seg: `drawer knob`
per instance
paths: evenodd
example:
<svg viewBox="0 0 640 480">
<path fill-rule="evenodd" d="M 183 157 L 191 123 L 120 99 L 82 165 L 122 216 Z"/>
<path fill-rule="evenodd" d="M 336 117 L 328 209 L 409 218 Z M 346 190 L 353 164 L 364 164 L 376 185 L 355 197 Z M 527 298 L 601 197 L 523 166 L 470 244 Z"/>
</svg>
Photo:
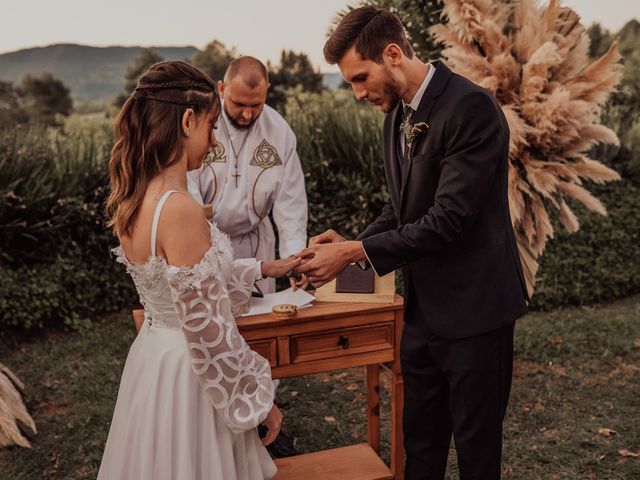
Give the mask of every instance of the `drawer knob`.
<svg viewBox="0 0 640 480">
<path fill-rule="evenodd" d="M 343 347 L 341 348 L 345 349 L 349 348 L 349 341 L 348 337 L 340 336 L 338 340 L 337 345 Z"/>
</svg>

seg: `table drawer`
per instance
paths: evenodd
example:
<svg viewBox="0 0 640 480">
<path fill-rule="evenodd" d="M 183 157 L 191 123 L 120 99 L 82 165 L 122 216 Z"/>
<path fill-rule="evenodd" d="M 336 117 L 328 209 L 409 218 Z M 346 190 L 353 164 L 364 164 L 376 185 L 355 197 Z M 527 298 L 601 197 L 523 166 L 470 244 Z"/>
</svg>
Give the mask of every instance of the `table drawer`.
<svg viewBox="0 0 640 480">
<path fill-rule="evenodd" d="M 267 359 L 271 367 L 275 367 L 277 364 L 277 352 L 276 341 L 275 337 L 270 339 L 247 341 L 250 348 L 266 359 Z"/>
<path fill-rule="evenodd" d="M 291 336 L 291 362 L 295 363 L 330 358 L 393 348 L 394 342 L 394 323 L 383 323 L 359 327 L 339 329 L 310 334 Z"/>
</svg>

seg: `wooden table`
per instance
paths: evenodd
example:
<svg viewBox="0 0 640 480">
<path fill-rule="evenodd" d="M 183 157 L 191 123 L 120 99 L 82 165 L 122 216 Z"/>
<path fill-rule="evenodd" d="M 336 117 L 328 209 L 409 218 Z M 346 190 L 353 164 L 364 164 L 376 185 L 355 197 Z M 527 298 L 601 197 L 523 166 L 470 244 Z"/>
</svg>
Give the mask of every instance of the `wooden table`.
<svg viewBox="0 0 640 480">
<path fill-rule="evenodd" d="M 399 347 L 403 318 L 402 298 L 397 295 L 393 304 L 369 303 L 314 302 L 314 307 L 299 310 L 296 318 L 291 320 L 274 320 L 269 314 L 238 318 L 237 323 L 240 331 L 251 347 L 270 362 L 273 378 L 285 378 L 360 366 L 367 366 L 368 443 L 275 460 L 279 470 L 274 480 L 376 480 L 391 479 L 402 480 L 404 476 L 404 452 L 402 442 L 403 385 L 400 368 Z M 391 423 L 391 469 L 380 460 L 380 365 L 383 361 L 392 363 Z"/>
</svg>

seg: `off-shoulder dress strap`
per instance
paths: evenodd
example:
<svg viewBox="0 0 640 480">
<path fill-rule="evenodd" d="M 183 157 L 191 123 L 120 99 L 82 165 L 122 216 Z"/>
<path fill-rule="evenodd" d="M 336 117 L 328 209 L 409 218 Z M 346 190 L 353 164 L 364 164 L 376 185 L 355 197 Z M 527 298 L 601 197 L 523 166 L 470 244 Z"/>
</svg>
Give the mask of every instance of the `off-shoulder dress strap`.
<svg viewBox="0 0 640 480">
<path fill-rule="evenodd" d="M 168 190 L 163 194 L 158 203 L 156 207 L 153 219 L 151 237 L 151 254 L 154 258 L 156 255 L 157 231 L 160 214 L 163 207 L 165 203 L 169 196 L 173 193 L 178 192 L 178 190 Z"/>
</svg>

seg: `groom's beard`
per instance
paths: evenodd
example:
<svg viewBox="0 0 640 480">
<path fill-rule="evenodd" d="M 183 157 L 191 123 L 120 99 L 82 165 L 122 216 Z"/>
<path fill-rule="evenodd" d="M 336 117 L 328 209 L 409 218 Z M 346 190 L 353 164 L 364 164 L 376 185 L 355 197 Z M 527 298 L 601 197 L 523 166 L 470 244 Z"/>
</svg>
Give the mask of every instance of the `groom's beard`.
<svg viewBox="0 0 640 480">
<path fill-rule="evenodd" d="M 394 86 L 386 85 L 384 92 L 385 103 L 381 106 L 384 113 L 388 113 L 394 110 L 399 103 L 401 98 L 399 93 L 395 90 Z"/>
<path fill-rule="evenodd" d="M 382 106 L 383 113 L 388 113 L 394 110 L 401 100 L 401 96 L 399 90 L 396 80 L 392 77 L 390 72 L 387 72 L 387 80 L 384 85 L 383 90 L 383 94 L 384 102 Z"/>
</svg>

